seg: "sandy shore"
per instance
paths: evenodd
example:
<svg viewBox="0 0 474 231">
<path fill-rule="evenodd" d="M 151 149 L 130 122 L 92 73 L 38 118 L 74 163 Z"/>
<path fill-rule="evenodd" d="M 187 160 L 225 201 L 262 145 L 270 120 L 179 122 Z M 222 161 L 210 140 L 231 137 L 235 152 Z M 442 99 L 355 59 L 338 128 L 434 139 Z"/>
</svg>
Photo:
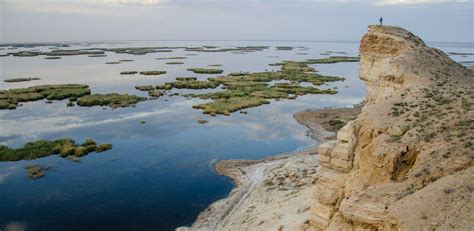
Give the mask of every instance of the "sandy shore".
<svg viewBox="0 0 474 231">
<path fill-rule="evenodd" d="M 310 215 L 311 202 L 316 187 L 312 187 L 316 178 L 315 174 L 319 164 L 315 152 L 316 148 L 309 148 L 298 152 L 289 153 L 260 160 L 227 160 L 221 161 L 215 166 L 218 173 L 232 178 L 236 185 L 227 198 L 218 201 L 214 203 L 201 213 L 191 228 L 179 228 L 176 230 L 298 230 L 302 226 L 306 225 Z"/>
<path fill-rule="evenodd" d="M 319 162 L 316 152 L 316 146 L 299 151 L 280 155 L 259 160 L 224 160 L 216 163 L 216 170 L 218 174 L 232 178 L 235 186 L 227 198 L 215 202 L 199 215 L 192 227 L 183 227 L 176 229 L 181 231 L 190 230 L 308 230 L 311 207 L 313 204 L 316 187 L 314 185 L 317 179 L 316 173 L 319 167 Z M 360 111 L 361 105 L 353 108 L 308 110 L 296 113 L 294 117 L 298 122 L 308 127 L 308 135 L 319 141 L 323 141 L 334 137 L 336 128 L 329 122 L 335 120 L 348 120 L 356 116 Z"/>
</svg>

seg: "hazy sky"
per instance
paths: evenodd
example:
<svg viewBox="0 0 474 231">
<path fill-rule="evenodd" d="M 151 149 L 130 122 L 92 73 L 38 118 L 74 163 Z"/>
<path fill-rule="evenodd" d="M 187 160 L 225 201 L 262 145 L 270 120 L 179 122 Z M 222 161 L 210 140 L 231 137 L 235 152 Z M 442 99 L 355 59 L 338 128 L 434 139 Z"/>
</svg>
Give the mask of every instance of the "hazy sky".
<svg viewBox="0 0 474 231">
<path fill-rule="evenodd" d="M 232 40 L 359 40 L 367 25 L 378 23 L 379 16 L 383 16 L 386 24 L 402 26 L 428 41 L 449 41 L 472 42 L 474 37 L 473 32 L 473 16 L 474 8 L 472 0 L 358 0 L 354 1 L 342 0 L 325 1 L 315 0 L 88 0 L 84 1 L 74 0 L 0 0 L 0 42 L 76 41 L 95 40 L 155 40 L 178 39 L 182 40 L 205 39 L 217 40 L 221 39 Z"/>
</svg>

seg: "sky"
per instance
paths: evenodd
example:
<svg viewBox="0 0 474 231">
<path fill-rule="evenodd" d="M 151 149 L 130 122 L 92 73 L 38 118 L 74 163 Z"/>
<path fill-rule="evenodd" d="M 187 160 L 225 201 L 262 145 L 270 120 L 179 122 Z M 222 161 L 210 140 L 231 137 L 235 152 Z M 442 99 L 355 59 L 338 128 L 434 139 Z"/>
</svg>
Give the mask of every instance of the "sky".
<svg viewBox="0 0 474 231">
<path fill-rule="evenodd" d="M 401 26 L 409 30 L 427 41 L 456 42 L 474 42 L 473 22 L 474 5 L 472 0 L 331 0 L 156 0 L 4 0 L 0 0 L 0 42 L 51 42 L 74 41 L 131 40 L 309 40 L 313 41 L 328 40 L 358 41 L 367 29 L 367 25 L 378 23 L 378 19 L 383 16 L 385 24 Z"/>
</svg>

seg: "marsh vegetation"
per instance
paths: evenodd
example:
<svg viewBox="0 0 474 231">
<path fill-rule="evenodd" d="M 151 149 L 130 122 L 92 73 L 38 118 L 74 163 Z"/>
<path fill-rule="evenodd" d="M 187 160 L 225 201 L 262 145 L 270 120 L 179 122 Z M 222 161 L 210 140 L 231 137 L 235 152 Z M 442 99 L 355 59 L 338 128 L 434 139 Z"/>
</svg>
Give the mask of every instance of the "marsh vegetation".
<svg viewBox="0 0 474 231">
<path fill-rule="evenodd" d="M 102 144 L 97 146 L 96 142 L 91 139 L 86 139 L 83 144 L 76 144 L 74 140 L 69 138 L 63 138 L 52 141 L 44 140 L 31 141 L 27 143 L 21 147 L 17 148 L 11 148 L 4 145 L 0 145 L 0 161 L 9 161 L 30 160 L 49 156 L 54 155 L 59 155 L 65 158 L 72 155 L 77 157 L 81 157 L 86 155 L 92 152 L 101 152 L 108 150 L 112 148 L 112 144 Z"/>
<path fill-rule="evenodd" d="M 5 90 L 0 90 L 0 109 L 16 109 L 16 108 L 20 102 L 25 102 L 41 100 L 45 99 L 50 100 L 62 100 L 67 98 L 74 97 L 78 98 L 90 94 L 90 90 L 87 85 L 77 84 L 60 84 L 58 85 L 44 85 L 36 86 L 25 88 L 21 88 Z"/>
<path fill-rule="evenodd" d="M 168 73 L 165 71 L 143 71 L 139 73 L 142 75 L 162 75 Z"/>
<path fill-rule="evenodd" d="M 310 94 L 334 94 L 338 92 L 333 89 L 319 89 L 314 86 L 318 86 L 328 82 L 339 81 L 343 81 L 344 78 L 332 76 L 326 76 L 318 74 L 313 67 L 308 66 L 312 62 L 321 62 L 319 59 L 310 61 L 287 61 L 274 65 L 282 67 L 280 71 L 252 73 L 240 72 L 242 73 L 232 73 L 226 76 L 222 76 L 201 81 L 194 77 L 177 77 L 176 81 L 163 84 L 157 86 L 154 88 L 163 90 L 180 89 L 211 89 L 223 86 L 223 91 L 198 94 L 187 94 L 183 96 L 212 100 L 212 102 L 202 104 L 194 105 L 193 108 L 203 110 L 203 114 L 209 114 L 213 116 L 220 114 L 223 115 L 229 115 L 234 112 L 244 109 L 258 106 L 270 103 L 271 99 L 279 100 L 282 99 L 294 99 L 301 95 Z M 153 86 L 147 86 L 142 89 L 149 91 L 153 89 Z M 313 86 L 301 86 L 301 83 L 311 83 Z M 275 81 L 287 81 L 272 84 Z"/>
<path fill-rule="evenodd" d="M 223 71 L 222 69 L 206 68 L 189 68 L 188 71 L 192 71 L 193 73 L 200 74 L 219 74 L 223 73 Z"/>
<path fill-rule="evenodd" d="M 45 175 L 44 171 L 48 170 L 49 168 L 37 165 L 27 165 L 29 166 L 25 167 L 25 170 L 29 178 L 33 179 L 34 180 L 44 177 Z"/>
<path fill-rule="evenodd" d="M 342 62 L 359 62 L 360 58 L 359 57 L 341 56 L 329 56 L 331 57 L 320 59 L 308 59 L 307 58 L 306 63 L 311 64 L 330 64 Z"/>
<path fill-rule="evenodd" d="M 18 78 L 6 79 L 3 81 L 9 83 L 20 82 L 24 82 L 29 81 L 40 80 L 40 78 L 34 77 L 32 78 Z"/>
<path fill-rule="evenodd" d="M 146 100 L 146 98 L 133 95 L 112 93 L 107 94 L 97 94 L 87 95 L 82 97 L 77 100 L 77 105 L 85 107 L 96 106 L 107 106 L 112 108 L 127 107 L 135 105 L 139 102 Z"/>
<path fill-rule="evenodd" d="M 138 73 L 137 71 L 124 71 L 119 74 L 123 75 L 134 75 Z"/>
<path fill-rule="evenodd" d="M 185 59 L 188 57 L 163 57 L 159 58 L 156 58 L 156 60 L 178 60 Z"/>
</svg>

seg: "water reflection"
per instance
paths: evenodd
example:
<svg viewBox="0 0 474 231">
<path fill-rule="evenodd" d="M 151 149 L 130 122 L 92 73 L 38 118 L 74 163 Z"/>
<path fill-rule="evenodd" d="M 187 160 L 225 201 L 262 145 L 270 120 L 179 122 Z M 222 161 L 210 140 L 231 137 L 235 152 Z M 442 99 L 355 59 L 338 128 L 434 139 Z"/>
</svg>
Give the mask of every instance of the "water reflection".
<svg viewBox="0 0 474 231">
<path fill-rule="evenodd" d="M 306 128 L 295 121 L 292 116 L 297 111 L 318 107 L 346 107 L 361 101 L 366 93 L 363 84 L 358 78 L 358 63 L 340 63 L 328 65 L 314 65 L 322 74 L 346 77 L 346 81 L 326 84 L 323 88 L 337 88 L 339 93 L 335 95 L 306 95 L 294 100 L 273 101 L 269 105 L 248 109 L 246 115 L 235 113 L 229 117 L 223 116 L 211 117 L 191 108 L 193 104 L 206 101 L 181 97 L 163 97 L 157 100 L 141 102 L 134 108 L 104 110 L 100 107 L 83 108 L 79 107 L 67 108 L 66 101 L 49 104 L 42 102 L 27 103 L 13 111 L 0 111 L 0 143 L 15 146 L 37 139 L 55 139 L 61 137 L 70 137 L 78 141 L 91 137 L 99 143 L 110 142 L 115 146 L 112 150 L 99 154 L 90 154 L 77 163 L 55 156 L 29 161 L 8 162 L 0 163 L 0 228 L 26 226 L 32 230 L 171 230 L 178 226 L 191 224 L 199 212 L 215 200 L 225 197 L 233 185 L 228 180 L 215 174 L 210 163 L 221 159 L 240 158 L 255 159 L 317 144 L 306 135 Z M 145 95 L 133 88 L 137 85 L 159 84 L 174 80 L 177 76 L 196 76 L 201 80 L 215 75 L 196 75 L 185 69 L 195 67 L 206 67 L 211 64 L 223 64 L 224 74 L 235 72 L 252 72 L 279 69 L 268 64 L 282 61 L 324 57 L 319 53 L 329 50 L 346 52 L 350 55 L 357 56 L 358 44 L 354 43 L 221 42 L 138 42 L 123 44 L 101 44 L 100 47 L 146 46 L 199 46 L 206 45 L 229 46 L 264 45 L 277 46 L 304 46 L 306 55 L 298 55 L 299 49 L 291 51 L 276 51 L 273 47 L 264 51 L 244 54 L 222 53 L 198 53 L 183 60 L 184 65 L 165 65 L 170 60 L 155 60 L 160 57 L 185 56 L 190 51 L 176 50 L 171 53 L 157 53 L 140 56 L 107 53 L 107 57 L 91 58 L 84 56 L 63 57 L 59 60 L 46 60 L 42 57 L 1 57 L 2 79 L 15 77 L 41 77 L 39 81 L 16 83 L 1 83 L 0 89 L 23 87 L 41 84 L 81 83 L 90 85 L 92 92 L 103 93 L 115 92 Z M 34 181 L 27 178 L 23 167 L 33 163 L 52 167 L 43 179 Z M 166 70 L 168 74 L 160 76 L 121 76 L 120 71 L 140 71 L 145 70 Z M 104 63 L 121 59 L 131 59 L 135 60 L 117 65 L 108 65 Z M 197 123 L 198 118 L 209 120 L 208 124 L 202 125 Z M 189 91 L 179 90 L 183 94 Z"/>
</svg>

